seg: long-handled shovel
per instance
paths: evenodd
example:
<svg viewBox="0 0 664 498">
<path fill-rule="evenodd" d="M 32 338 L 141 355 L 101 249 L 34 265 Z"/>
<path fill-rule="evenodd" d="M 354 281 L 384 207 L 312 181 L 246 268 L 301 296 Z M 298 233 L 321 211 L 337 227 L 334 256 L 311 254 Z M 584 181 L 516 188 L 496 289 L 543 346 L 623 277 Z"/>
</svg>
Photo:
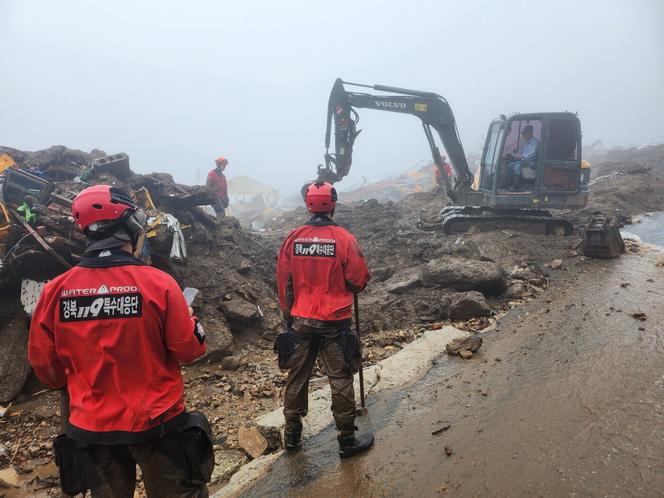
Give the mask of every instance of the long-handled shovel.
<svg viewBox="0 0 664 498">
<path fill-rule="evenodd" d="M 356 412 L 359 417 L 365 417 L 369 414 L 366 406 L 366 404 L 364 385 L 363 367 L 362 360 L 362 354 L 360 354 L 359 363 L 360 400 L 360 408 Z M 354 307 L 355 323 L 356 331 L 361 344 L 360 333 L 359 304 L 358 295 L 354 293 Z"/>
</svg>

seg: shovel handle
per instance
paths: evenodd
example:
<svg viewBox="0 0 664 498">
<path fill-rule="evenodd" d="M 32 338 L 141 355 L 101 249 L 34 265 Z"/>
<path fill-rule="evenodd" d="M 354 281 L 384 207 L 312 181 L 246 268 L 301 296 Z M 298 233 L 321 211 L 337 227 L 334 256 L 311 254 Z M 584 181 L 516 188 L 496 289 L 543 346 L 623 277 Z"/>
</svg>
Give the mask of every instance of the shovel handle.
<svg viewBox="0 0 664 498">
<path fill-rule="evenodd" d="M 362 359 L 362 354 L 360 350 L 359 366 L 360 397 L 361 405 L 362 409 L 366 411 L 366 406 L 364 386 L 363 370 Z M 361 349 L 360 329 L 359 310 L 359 300 L 356 292 L 354 295 L 354 308 L 355 324 L 356 330 L 360 344 L 360 349 Z"/>
</svg>

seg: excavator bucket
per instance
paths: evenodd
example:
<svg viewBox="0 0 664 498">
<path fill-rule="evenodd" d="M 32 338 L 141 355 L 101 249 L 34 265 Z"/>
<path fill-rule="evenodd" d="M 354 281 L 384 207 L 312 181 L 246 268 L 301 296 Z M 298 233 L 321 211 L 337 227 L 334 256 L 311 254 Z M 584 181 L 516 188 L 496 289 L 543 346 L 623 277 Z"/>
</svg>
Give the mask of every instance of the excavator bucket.
<svg viewBox="0 0 664 498">
<path fill-rule="evenodd" d="M 625 245 L 617 224 L 600 212 L 594 212 L 590 217 L 585 227 L 583 237 L 583 248 L 585 256 L 600 258 L 615 258 L 625 252 Z"/>
</svg>

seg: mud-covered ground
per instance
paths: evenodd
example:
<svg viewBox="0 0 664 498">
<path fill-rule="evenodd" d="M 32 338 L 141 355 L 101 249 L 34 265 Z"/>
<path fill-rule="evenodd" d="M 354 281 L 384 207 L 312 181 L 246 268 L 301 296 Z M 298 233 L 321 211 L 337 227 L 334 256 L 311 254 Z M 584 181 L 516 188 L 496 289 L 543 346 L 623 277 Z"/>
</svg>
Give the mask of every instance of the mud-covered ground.
<svg viewBox="0 0 664 498">
<path fill-rule="evenodd" d="M 662 365 L 664 361 L 664 302 L 663 269 L 658 263 L 662 254 L 643 249 L 613 260 L 571 263 L 538 298 L 500 318 L 495 328 L 483 334 L 484 344 L 469 361 L 454 357 L 442 358 L 424 379 L 414 385 L 370 397 L 369 414 L 376 441 L 374 447 L 365 454 L 346 461 L 338 460 L 333 432 L 329 429 L 307 442 L 305 450 L 296 455 L 280 457 L 265 478 L 243 495 L 248 497 L 313 496 L 343 497 L 424 496 L 484 497 L 571 496 L 660 497 L 664 488 L 664 431 L 662 427 Z"/>
<path fill-rule="evenodd" d="M 551 280 L 584 267 L 593 272 L 595 267 L 581 255 L 580 237 L 524 235 L 514 230 L 446 236 L 436 229 L 439 213 L 447 201 L 437 192 L 415 193 L 398 204 L 370 201 L 338 207 L 335 220 L 357 236 L 374 277 L 360 301 L 365 359 L 369 364 L 390 355 L 415 338 L 423 329 L 461 317 L 456 324 L 471 330 L 483 330 L 506 311 L 545 292 Z M 187 265 L 169 265 L 169 269 L 183 284 L 200 288 L 201 294 L 194 306 L 196 312 L 215 332 L 217 353 L 200 363 L 185 367 L 187 407 L 206 412 L 217 434 L 226 440 L 217 446 L 220 453 L 238 455 L 237 429 L 255 416 L 280 406 L 285 377 L 277 368 L 271 342 L 281 326 L 275 297 L 274 264 L 278 248 L 286 233 L 309 217 L 303 208 L 274 219 L 265 232 L 248 234 L 229 219 L 213 230 L 184 231 L 192 255 Z M 45 390 L 33 379 L 16 399 L 6 415 L 0 419 L 0 469 L 11 468 L 19 473 L 20 489 L 6 492 L 10 495 L 33 496 L 48 492 L 57 482 L 49 443 L 60 429 L 58 394 Z M 637 166 L 631 166 L 623 158 L 616 164 L 598 164 L 588 212 L 593 208 L 611 209 L 611 214 L 626 216 L 664 208 L 664 189 L 656 189 L 664 175 L 664 146 L 654 152 L 637 150 L 630 156 Z M 446 264 L 464 268 L 473 277 L 468 285 L 444 278 Z M 496 270 L 502 275 L 498 285 L 492 275 Z M 576 214 L 574 220 L 581 221 L 584 215 Z"/>
</svg>

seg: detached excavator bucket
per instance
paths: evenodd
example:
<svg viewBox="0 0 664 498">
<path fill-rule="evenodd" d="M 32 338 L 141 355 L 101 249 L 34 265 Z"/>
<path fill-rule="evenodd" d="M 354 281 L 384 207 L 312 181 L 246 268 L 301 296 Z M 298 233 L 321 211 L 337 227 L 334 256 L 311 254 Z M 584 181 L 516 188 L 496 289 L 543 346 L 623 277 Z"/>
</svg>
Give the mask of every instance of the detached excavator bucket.
<svg viewBox="0 0 664 498">
<path fill-rule="evenodd" d="M 583 248 L 585 256 L 600 258 L 615 258 L 625 252 L 625 245 L 617 225 L 609 218 L 600 212 L 594 212 L 590 217 L 585 227 L 583 237 Z"/>
</svg>

